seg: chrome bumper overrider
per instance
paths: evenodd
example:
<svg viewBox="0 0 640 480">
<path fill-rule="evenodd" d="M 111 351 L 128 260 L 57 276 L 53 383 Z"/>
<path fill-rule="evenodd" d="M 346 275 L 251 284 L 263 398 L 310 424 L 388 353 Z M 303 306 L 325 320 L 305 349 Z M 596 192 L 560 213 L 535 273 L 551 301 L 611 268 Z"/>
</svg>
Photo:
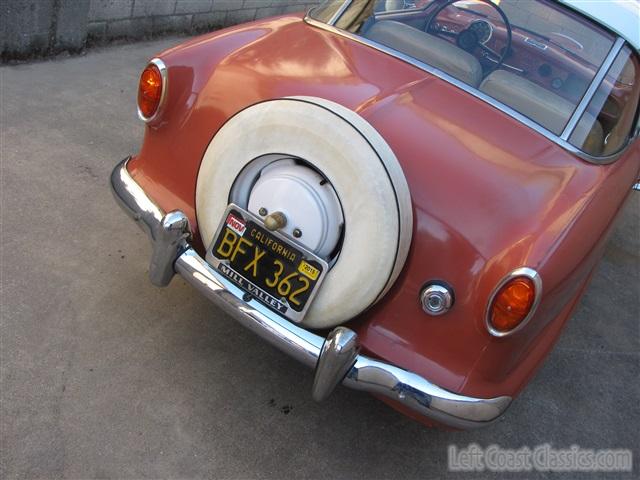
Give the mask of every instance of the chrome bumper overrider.
<svg viewBox="0 0 640 480">
<path fill-rule="evenodd" d="M 111 186 L 117 202 L 149 235 L 153 248 L 150 267 L 150 279 L 155 286 L 166 286 L 176 272 L 206 297 L 242 324 L 281 350 L 316 371 L 311 395 L 317 401 L 327 397 L 339 383 L 351 388 L 386 396 L 404 405 L 419 414 L 455 428 L 471 428 L 485 425 L 499 417 L 511 403 L 511 397 L 503 396 L 489 399 L 475 398 L 459 395 L 438 387 L 420 376 L 395 366 L 359 354 L 357 334 L 345 327 L 336 327 L 325 339 L 294 324 L 258 303 L 213 269 L 190 245 L 191 235 L 188 219 L 181 211 L 163 212 L 127 172 L 127 158 L 116 166 L 111 176 Z"/>
</svg>

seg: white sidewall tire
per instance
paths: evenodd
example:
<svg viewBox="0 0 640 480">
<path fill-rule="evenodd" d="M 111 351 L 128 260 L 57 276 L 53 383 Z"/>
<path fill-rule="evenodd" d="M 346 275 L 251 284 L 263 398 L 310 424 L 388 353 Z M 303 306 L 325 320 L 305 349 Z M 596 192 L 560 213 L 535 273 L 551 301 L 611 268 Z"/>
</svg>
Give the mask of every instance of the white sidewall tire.
<svg viewBox="0 0 640 480">
<path fill-rule="evenodd" d="M 236 114 L 218 131 L 205 152 L 198 176 L 196 190 L 196 214 L 204 247 L 209 247 L 229 200 L 229 194 L 236 178 L 245 166 L 255 159 L 271 153 L 301 158 L 322 172 L 332 184 L 341 202 L 345 221 L 345 230 L 341 253 L 326 277 L 301 324 L 313 328 L 326 328 L 343 323 L 361 313 L 381 298 L 393 284 L 404 265 L 411 241 L 413 219 L 410 195 L 405 177 L 394 153 L 377 131 L 358 114 L 336 103 L 314 97 L 290 97 L 256 104 Z"/>
</svg>

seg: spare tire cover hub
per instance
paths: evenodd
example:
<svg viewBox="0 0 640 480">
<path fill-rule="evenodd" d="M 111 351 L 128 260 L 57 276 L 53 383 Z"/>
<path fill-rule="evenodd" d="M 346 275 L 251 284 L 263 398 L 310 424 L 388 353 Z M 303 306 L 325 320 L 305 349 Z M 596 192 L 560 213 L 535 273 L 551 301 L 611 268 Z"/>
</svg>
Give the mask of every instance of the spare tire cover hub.
<svg viewBox="0 0 640 480">
<path fill-rule="evenodd" d="M 245 169 L 236 180 L 236 184 L 247 182 L 253 186 L 249 190 L 248 205 L 243 204 L 242 198 L 231 197 L 232 202 L 261 217 L 274 212 L 281 212 L 287 218 L 287 223 L 280 231 L 292 237 L 307 248 L 328 261 L 336 248 L 340 239 L 343 222 L 342 210 L 338 197 L 330 183 L 317 171 L 292 159 L 281 159 L 273 162 L 261 169 L 257 179 L 250 173 L 253 169 Z M 245 190 L 234 185 L 232 192 Z"/>
</svg>

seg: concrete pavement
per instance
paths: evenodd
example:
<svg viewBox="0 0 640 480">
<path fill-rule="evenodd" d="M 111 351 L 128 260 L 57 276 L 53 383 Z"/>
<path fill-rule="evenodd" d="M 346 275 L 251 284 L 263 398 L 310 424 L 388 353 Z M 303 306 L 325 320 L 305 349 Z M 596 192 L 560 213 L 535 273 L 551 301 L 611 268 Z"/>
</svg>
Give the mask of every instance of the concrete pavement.
<svg viewBox="0 0 640 480">
<path fill-rule="evenodd" d="M 370 396 L 340 387 L 324 404 L 310 400 L 312 374 L 209 305 L 201 296 L 177 277 L 168 289 L 152 288 L 146 275 L 150 248 L 144 234 L 116 207 L 106 183 L 114 163 L 139 149 L 144 127 L 136 118 L 135 98 L 138 74 L 152 54 L 181 40 L 173 39 L 94 50 L 85 56 L 0 68 L 1 136 L 1 360 L 0 478 L 203 478 L 430 478 L 447 476 L 447 446 L 475 443 L 513 448 L 551 443 L 555 448 L 633 448 L 637 479 L 639 451 L 640 305 L 640 193 L 634 194 L 607 246 L 606 254 L 580 307 L 544 367 L 503 418 L 489 428 L 470 432 L 447 432 L 425 429 Z M 554 478 L 562 475 L 533 472 L 511 478 Z M 499 473 L 456 474 L 462 478 L 494 478 Z"/>
</svg>

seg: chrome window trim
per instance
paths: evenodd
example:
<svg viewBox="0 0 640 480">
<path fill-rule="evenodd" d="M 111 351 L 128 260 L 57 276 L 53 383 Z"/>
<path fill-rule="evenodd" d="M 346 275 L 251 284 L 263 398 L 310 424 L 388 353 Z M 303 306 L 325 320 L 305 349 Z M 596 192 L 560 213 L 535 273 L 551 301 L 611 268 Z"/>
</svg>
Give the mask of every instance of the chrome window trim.
<svg viewBox="0 0 640 480">
<path fill-rule="evenodd" d="M 541 277 L 536 270 L 528 267 L 521 267 L 511 272 L 502 279 L 495 288 L 490 295 L 485 314 L 485 324 L 488 331 L 493 337 L 502 338 L 509 336 L 519 331 L 524 328 L 534 315 L 540 302 L 543 290 Z M 519 277 L 525 277 L 531 279 L 534 285 L 535 291 L 534 301 L 529 312 L 519 325 L 513 329 L 505 332 L 494 329 L 490 322 L 491 308 L 495 297 L 502 287 L 511 280 Z"/>
<path fill-rule="evenodd" d="M 153 123 L 159 116 L 163 108 L 166 99 L 168 88 L 168 70 L 164 62 L 160 58 L 155 57 L 148 62 L 147 66 L 151 65 L 155 65 L 158 69 L 161 75 L 162 83 L 162 88 L 160 100 L 157 109 L 151 117 L 145 117 L 137 105 L 137 111 L 139 119 L 148 124 Z"/>
<path fill-rule="evenodd" d="M 353 2 L 353 0 L 346 0 L 340 7 L 329 21 L 328 24 L 332 26 L 336 24 L 339 19 L 346 10 L 346 9 L 350 7 Z"/>
<path fill-rule="evenodd" d="M 307 24 L 330 32 L 370 47 L 394 57 L 435 76 L 474 96 L 522 123 L 577 157 L 587 162 L 599 165 L 606 165 L 614 162 L 623 155 L 633 140 L 640 136 L 640 127 L 635 133 L 631 132 L 627 137 L 626 141 L 618 151 L 613 154 L 605 156 L 596 156 L 586 153 L 567 141 L 573 131 L 569 132 L 569 136 L 565 139 L 535 122 L 525 115 L 469 85 L 456 79 L 445 72 L 391 48 L 334 26 L 335 22 L 339 19 L 335 14 L 331 24 L 319 21 L 309 15 L 315 9 L 310 9 L 304 19 Z M 612 57 L 612 64 L 622 47 L 616 52 L 614 47 L 620 43 L 623 47 L 626 43 L 622 37 L 618 36 L 606 58 L 605 63 Z M 339 11 L 341 15 L 352 2 L 352 0 L 346 0 Z M 589 96 L 587 104 L 592 100 Z"/>
<path fill-rule="evenodd" d="M 561 138 L 568 141 L 597 91 L 624 45 L 625 41 L 619 36 L 614 43 L 601 66 L 594 77 L 592 81 L 565 127 L 560 137 Z"/>
</svg>

